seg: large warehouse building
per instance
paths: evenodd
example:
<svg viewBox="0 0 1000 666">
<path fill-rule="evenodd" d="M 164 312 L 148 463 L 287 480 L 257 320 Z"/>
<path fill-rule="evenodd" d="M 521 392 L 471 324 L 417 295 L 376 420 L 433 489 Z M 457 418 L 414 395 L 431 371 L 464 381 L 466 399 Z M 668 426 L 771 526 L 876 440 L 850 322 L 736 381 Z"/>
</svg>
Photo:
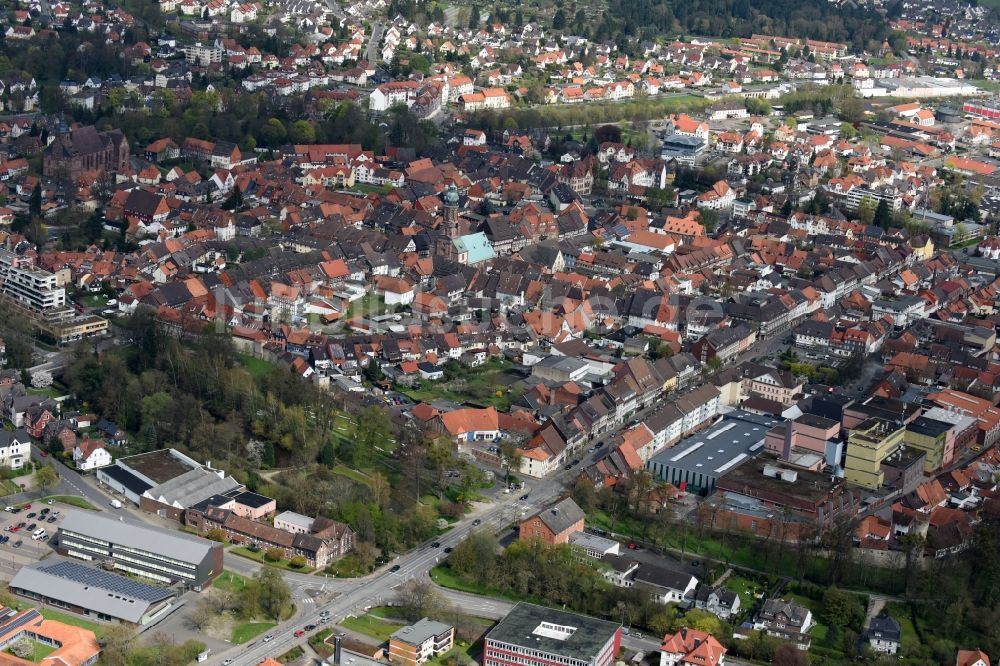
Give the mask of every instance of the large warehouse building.
<svg viewBox="0 0 1000 666">
<path fill-rule="evenodd" d="M 727 472 L 755 457 L 763 450 L 766 433 L 780 422 L 774 418 L 762 416 L 741 410 L 735 410 L 728 413 L 719 421 L 707 429 L 681 441 L 675 446 L 660 452 L 647 462 L 647 469 L 658 479 L 690 492 L 698 490 L 708 493 L 712 492 L 719 478 Z"/>
<path fill-rule="evenodd" d="M 64 520 L 58 532 L 58 553 L 80 559 L 111 563 L 116 569 L 164 583 L 181 583 L 190 588 L 200 589 L 223 571 L 223 551 L 222 544 L 186 534 L 164 530 L 139 523 L 125 522 L 99 514 L 85 511 L 71 511 Z"/>
<path fill-rule="evenodd" d="M 227 509 L 243 517 L 259 520 L 275 512 L 275 500 L 248 491 L 232 477 L 226 476 L 225 472 L 200 463 L 174 449 L 164 449 L 117 459 L 115 464 L 98 470 L 97 477 L 100 482 L 146 511 L 181 522 L 187 509 L 203 504 Z"/>
</svg>

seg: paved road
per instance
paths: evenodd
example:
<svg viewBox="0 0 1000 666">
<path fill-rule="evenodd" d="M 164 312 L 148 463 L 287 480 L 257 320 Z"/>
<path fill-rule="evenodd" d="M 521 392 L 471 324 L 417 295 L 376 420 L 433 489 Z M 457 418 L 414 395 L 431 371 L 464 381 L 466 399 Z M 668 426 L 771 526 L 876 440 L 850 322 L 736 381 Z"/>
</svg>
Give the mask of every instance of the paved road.
<svg viewBox="0 0 1000 666">
<path fill-rule="evenodd" d="M 213 665 L 228 659 L 233 666 L 254 666 L 267 657 L 283 653 L 302 640 L 293 635 L 295 630 L 308 623 L 318 623 L 320 611 L 329 611 L 334 623 L 341 621 L 345 616 L 362 614 L 365 608 L 389 601 L 401 585 L 410 580 L 426 577 L 429 570 L 445 557 L 443 549 L 455 545 L 476 529 L 491 529 L 502 532 L 524 512 L 528 513 L 544 507 L 561 492 L 562 486 L 556 479 L 543 482 L 530 493 L 528 501 L 522 502 L 513 496 L 504 495 L 498 503 L 481 509 L 460 521 L 453 529 L 439 539 L 439 549 L 426 544 L 397 559 L 392 565 L 400 567 L 394 572 L 386 568 L 360 580 L 336 581 L 337 588 L 346 583 L 344 591 L 331 601 L 305 607 L 294 622 L 286 622 L 270 632 L 274 639 L 265 644 L 261 639 L 248 646 L 242 646 L 214 656 L 210 661 Z M 475 598 L 470 595 L 455 596 L 450 591 L 445 598 L 459 598 L 463 607 L 476 612 L 499 614 L 505 607 L 502 602 L 484 598 Z M 330 581 L 331 588 L 336 582 Z M 320 579 L 312 577 L 321 584 Z"/>
<path fill-rule="evenodd" d="M 367 47 L 366 54 L 366 59 L 369 64 L 376 65 L 379 61 L 379 48 L 384 30 L 384 25 L 381 21 L 377 21 L 372 28 L 372 34 Z"/>
</svg>

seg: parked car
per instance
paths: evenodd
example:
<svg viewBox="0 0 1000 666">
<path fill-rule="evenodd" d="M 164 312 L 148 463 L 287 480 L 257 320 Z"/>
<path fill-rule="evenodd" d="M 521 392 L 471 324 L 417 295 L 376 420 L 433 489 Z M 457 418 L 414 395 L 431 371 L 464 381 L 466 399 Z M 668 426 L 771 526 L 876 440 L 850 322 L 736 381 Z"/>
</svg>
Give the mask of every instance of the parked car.
<svg viewBox="0 0 1000 666">
<path fill-rule="evenodd" d="M 37 524 L 33 522 L 33 523 L 30 524 L 25 528 L 29 531 L 33 531 L 37 528 Z"/>
</svg>

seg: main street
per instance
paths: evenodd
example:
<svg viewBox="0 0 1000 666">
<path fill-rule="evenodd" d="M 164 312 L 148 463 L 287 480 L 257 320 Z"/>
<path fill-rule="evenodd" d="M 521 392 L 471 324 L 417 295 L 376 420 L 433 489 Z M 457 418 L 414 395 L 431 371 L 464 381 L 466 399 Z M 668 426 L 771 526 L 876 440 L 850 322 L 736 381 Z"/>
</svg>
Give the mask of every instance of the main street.
<svg viewBox="0 0 1000 666">
<path fill-rule="evenodd" d="M 504 531 L 524 513 L 528 514 L 549 504 L 562 490 L 562 484 L 555 478 L 544 481 L 529 493 L 529 500 L 523 503 L 512 494 L 492 505 L 473 513 L 460 521 L 449 532 L 438 539 L 439 548 L 428 543 L 396 559 L 391 565 L 400 567 L 396 572 L 387 567 L 375 574 L 359 579 L 335 581 L 338 588 L 343 590 L 341 594 L 327 604 L 319 604 L 269 632 L 273 639 L 266 644 L 260 639 L 248 645 L 238 646 L 212 657 L 211 663 L 219 663 L 228 659 L 233 666 L 254 666 L 268 657 L 282 654 L 304 639 L 294 636 L 295 630 L 306 624 L 320 624 L 320 612 L 328 611 L 334 624 L 348 616 L 362 614 L 368 607 L 392 601 L 396 589 L 408 581 L 425 578 L 430 570 L 445 557 L 444 548 L 453 547 L 476 529 Z M 462 602 L 462 607 L 474 612 L 488 612 L 492 615 L 505 606 L 493 604 L 492 600 L 482 599 L 476 604 L 467 604 L 474 595 L 455 596 L 445 592 L 445 597 Z M 312 577 L 317 585 L 323 585 L 322 578 Z"/>
</svg>

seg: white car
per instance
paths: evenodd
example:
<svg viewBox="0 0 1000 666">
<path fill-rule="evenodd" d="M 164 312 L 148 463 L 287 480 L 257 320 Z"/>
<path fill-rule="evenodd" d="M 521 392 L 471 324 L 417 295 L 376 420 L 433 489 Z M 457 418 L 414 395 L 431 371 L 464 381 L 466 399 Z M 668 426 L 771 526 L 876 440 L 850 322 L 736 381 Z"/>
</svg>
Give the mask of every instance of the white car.
<svg viewBox="0 0 1000 666">
<path fill-rule="evenodd" d="M 12 506 L 7 506 L 5 509 L 5 511 L 9 512 L 13 512 L 14 511 L 14 507 Z"/>
<path fill-rule="evenodd" d="M 265 635 L 263 638 L 263 642 L 266 643 L 267 643 L 273 640 L 273 636 L 271 635 Z"/>
</svg>

